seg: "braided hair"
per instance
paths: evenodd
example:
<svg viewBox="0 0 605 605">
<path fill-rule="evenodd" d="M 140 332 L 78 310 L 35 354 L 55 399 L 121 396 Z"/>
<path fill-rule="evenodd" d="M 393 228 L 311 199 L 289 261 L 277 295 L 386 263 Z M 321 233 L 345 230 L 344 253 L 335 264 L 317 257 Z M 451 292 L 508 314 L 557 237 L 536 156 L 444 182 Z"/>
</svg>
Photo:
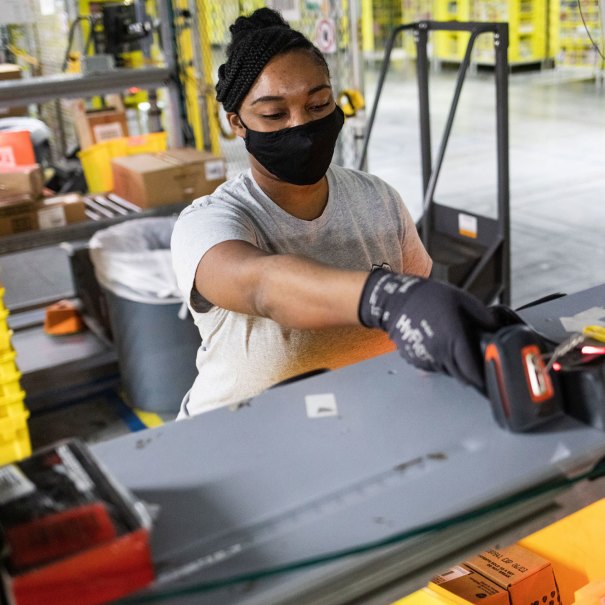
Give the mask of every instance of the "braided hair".
<svg viewBox="0 0 605 605">
<path fill-rule="evenodd" d="M 291 28 L 278 12 L 266 7 L 257 10 L 249 16 L 240 16 L 230 27 L 231 41 L 227 48 L 227 61 L 218 69 L 218 81 L 216 85 L 217 99 L 228 113 L 237 111 L 246 95 L 265 66 L 274 56 L 298 49 L 309 51 L 321 66 L 329 73 L 328 66 L 321 52 L 300 32 Z"/>
</svg>

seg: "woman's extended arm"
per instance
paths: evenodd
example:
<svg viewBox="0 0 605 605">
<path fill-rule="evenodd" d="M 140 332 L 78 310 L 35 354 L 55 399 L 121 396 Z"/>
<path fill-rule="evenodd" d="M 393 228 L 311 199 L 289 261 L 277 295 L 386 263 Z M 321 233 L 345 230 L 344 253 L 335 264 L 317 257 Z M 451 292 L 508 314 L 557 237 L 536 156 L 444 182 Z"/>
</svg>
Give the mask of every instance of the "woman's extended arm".
<svg viewBox="0 0 605 605">
<path fill-rule="evenodd" d="M 337 269 L 304 257 L 289 255 L 271 255 L 246 242 L 231 240 L 216 245 L 205 254 L 197 269 L 195 282 L 197 290 L 214 305 L 237 312 L 270 318 L 286 327 L 304 329 L 315 329 L 339 326 L 352 326 L 358 324 L 358 304 L 368 273 Z"/>
</svg>

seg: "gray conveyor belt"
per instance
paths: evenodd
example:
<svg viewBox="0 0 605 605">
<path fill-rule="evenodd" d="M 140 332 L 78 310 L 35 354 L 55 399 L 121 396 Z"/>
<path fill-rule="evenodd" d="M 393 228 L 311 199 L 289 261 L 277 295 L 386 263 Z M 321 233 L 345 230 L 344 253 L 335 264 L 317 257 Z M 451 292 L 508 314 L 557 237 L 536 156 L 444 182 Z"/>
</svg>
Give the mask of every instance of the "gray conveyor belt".
<svg viewBox="0 0 605 605">
<path fill-rule="evenodd" d="M 170 572 L 195 562 L 183 583 L 202 582 L 266 568 L 373 541 L 490 503 L 550 480 L 580 472 L 605 455 L 605 434 L 567 417 L 529 434 L 513 434 L 498 428 L 492 418 L 488 401 L 472 390 L 445 376 L 426 374 L 407 365 L 394 353 L 268 391 L 237 411 L 225 409 L 96 445 L 94 451 L 116 477 L 146 501 L 160 506 L 160 512 L 151 542 L 159 576 L 169 578 Z M 352 566 L 351 560 L 167 602 L 182 603 L 344 603 L 337 590 L 329 592 L 329 578 Z M 489 533 L 499 522 L 480 521 L 441 536 L 426 536 L 413 541 L 402 561 L 414 561 L 412 554 L 437 553 L 440 547 L 450 549 L 473 537 L 473 529 Z M 605 286 L 530 310 L 532 315 L 546 317 L 554 304 L 557 312 L 577 311 L 605 302 Z M 309 418 L 305 399 L 311 395 L 326 395 L 336 403 L 337 415 Z M 322 598 L 304 600 L 303 595 L 317 581 L 326 585 Z M 518 506 L 517 516 L 530 511 L 532 504 Z M 364 582 L 360 571 L 350 581 Z"/>
</svg>

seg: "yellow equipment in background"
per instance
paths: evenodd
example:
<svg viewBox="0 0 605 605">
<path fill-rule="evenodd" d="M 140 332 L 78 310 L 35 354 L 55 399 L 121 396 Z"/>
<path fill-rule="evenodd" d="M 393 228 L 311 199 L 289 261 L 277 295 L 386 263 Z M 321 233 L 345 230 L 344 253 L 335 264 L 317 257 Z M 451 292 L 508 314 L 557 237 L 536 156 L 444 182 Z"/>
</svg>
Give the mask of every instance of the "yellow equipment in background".
<svg viewBox="0 0 605 605">
<path fill-rule="evenodd" d="M 354 117 L 359 110 L 365 109 L 365 100 L 361 92 L 355 89 L 346 89 L 342 91 L 338 95 L 339 104 L 346 117 Z"/>
</svg>

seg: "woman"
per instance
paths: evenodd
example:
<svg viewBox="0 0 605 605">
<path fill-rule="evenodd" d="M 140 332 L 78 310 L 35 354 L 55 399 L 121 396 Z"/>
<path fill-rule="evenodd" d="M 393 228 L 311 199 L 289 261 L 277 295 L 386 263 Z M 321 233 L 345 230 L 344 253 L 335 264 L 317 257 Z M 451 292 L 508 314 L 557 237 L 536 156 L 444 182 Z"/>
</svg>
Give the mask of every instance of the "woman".
<svg viewBox="0 0 605 605">
<path fill-rule="evenodd" d="M 412 218 L 395 190 L 375 176 L 329 164 L 345 117 L 335 102 L 327 64 L 318 49 L 300 33 L 290 28 L 276 11 L 263 7 L 248 17 L 239 17 L 230 28 L 232 36 L 225 64 L 220 67 L 216 98 L 222 103 L 233 132 L 245 141 L 251 169 L 221 185 L 213 194 L 197 200 L 182 212 L 172 237 L 173 261 L 179 284 L 203 338 L 196 362 L 200 374 L 183 402 L 180 418 L 244 400 L 285 379 L 319 368 L 332 369 L 399 348 L 402 356 L 419 367 L 447 372 L 481 389 L 484 383 L 478 342 L 479 332 L 497 328 L 489 313 L 479 301 L 455 288 L 427 280 L 432 263 L 417 234 Z"/>
</svg>

